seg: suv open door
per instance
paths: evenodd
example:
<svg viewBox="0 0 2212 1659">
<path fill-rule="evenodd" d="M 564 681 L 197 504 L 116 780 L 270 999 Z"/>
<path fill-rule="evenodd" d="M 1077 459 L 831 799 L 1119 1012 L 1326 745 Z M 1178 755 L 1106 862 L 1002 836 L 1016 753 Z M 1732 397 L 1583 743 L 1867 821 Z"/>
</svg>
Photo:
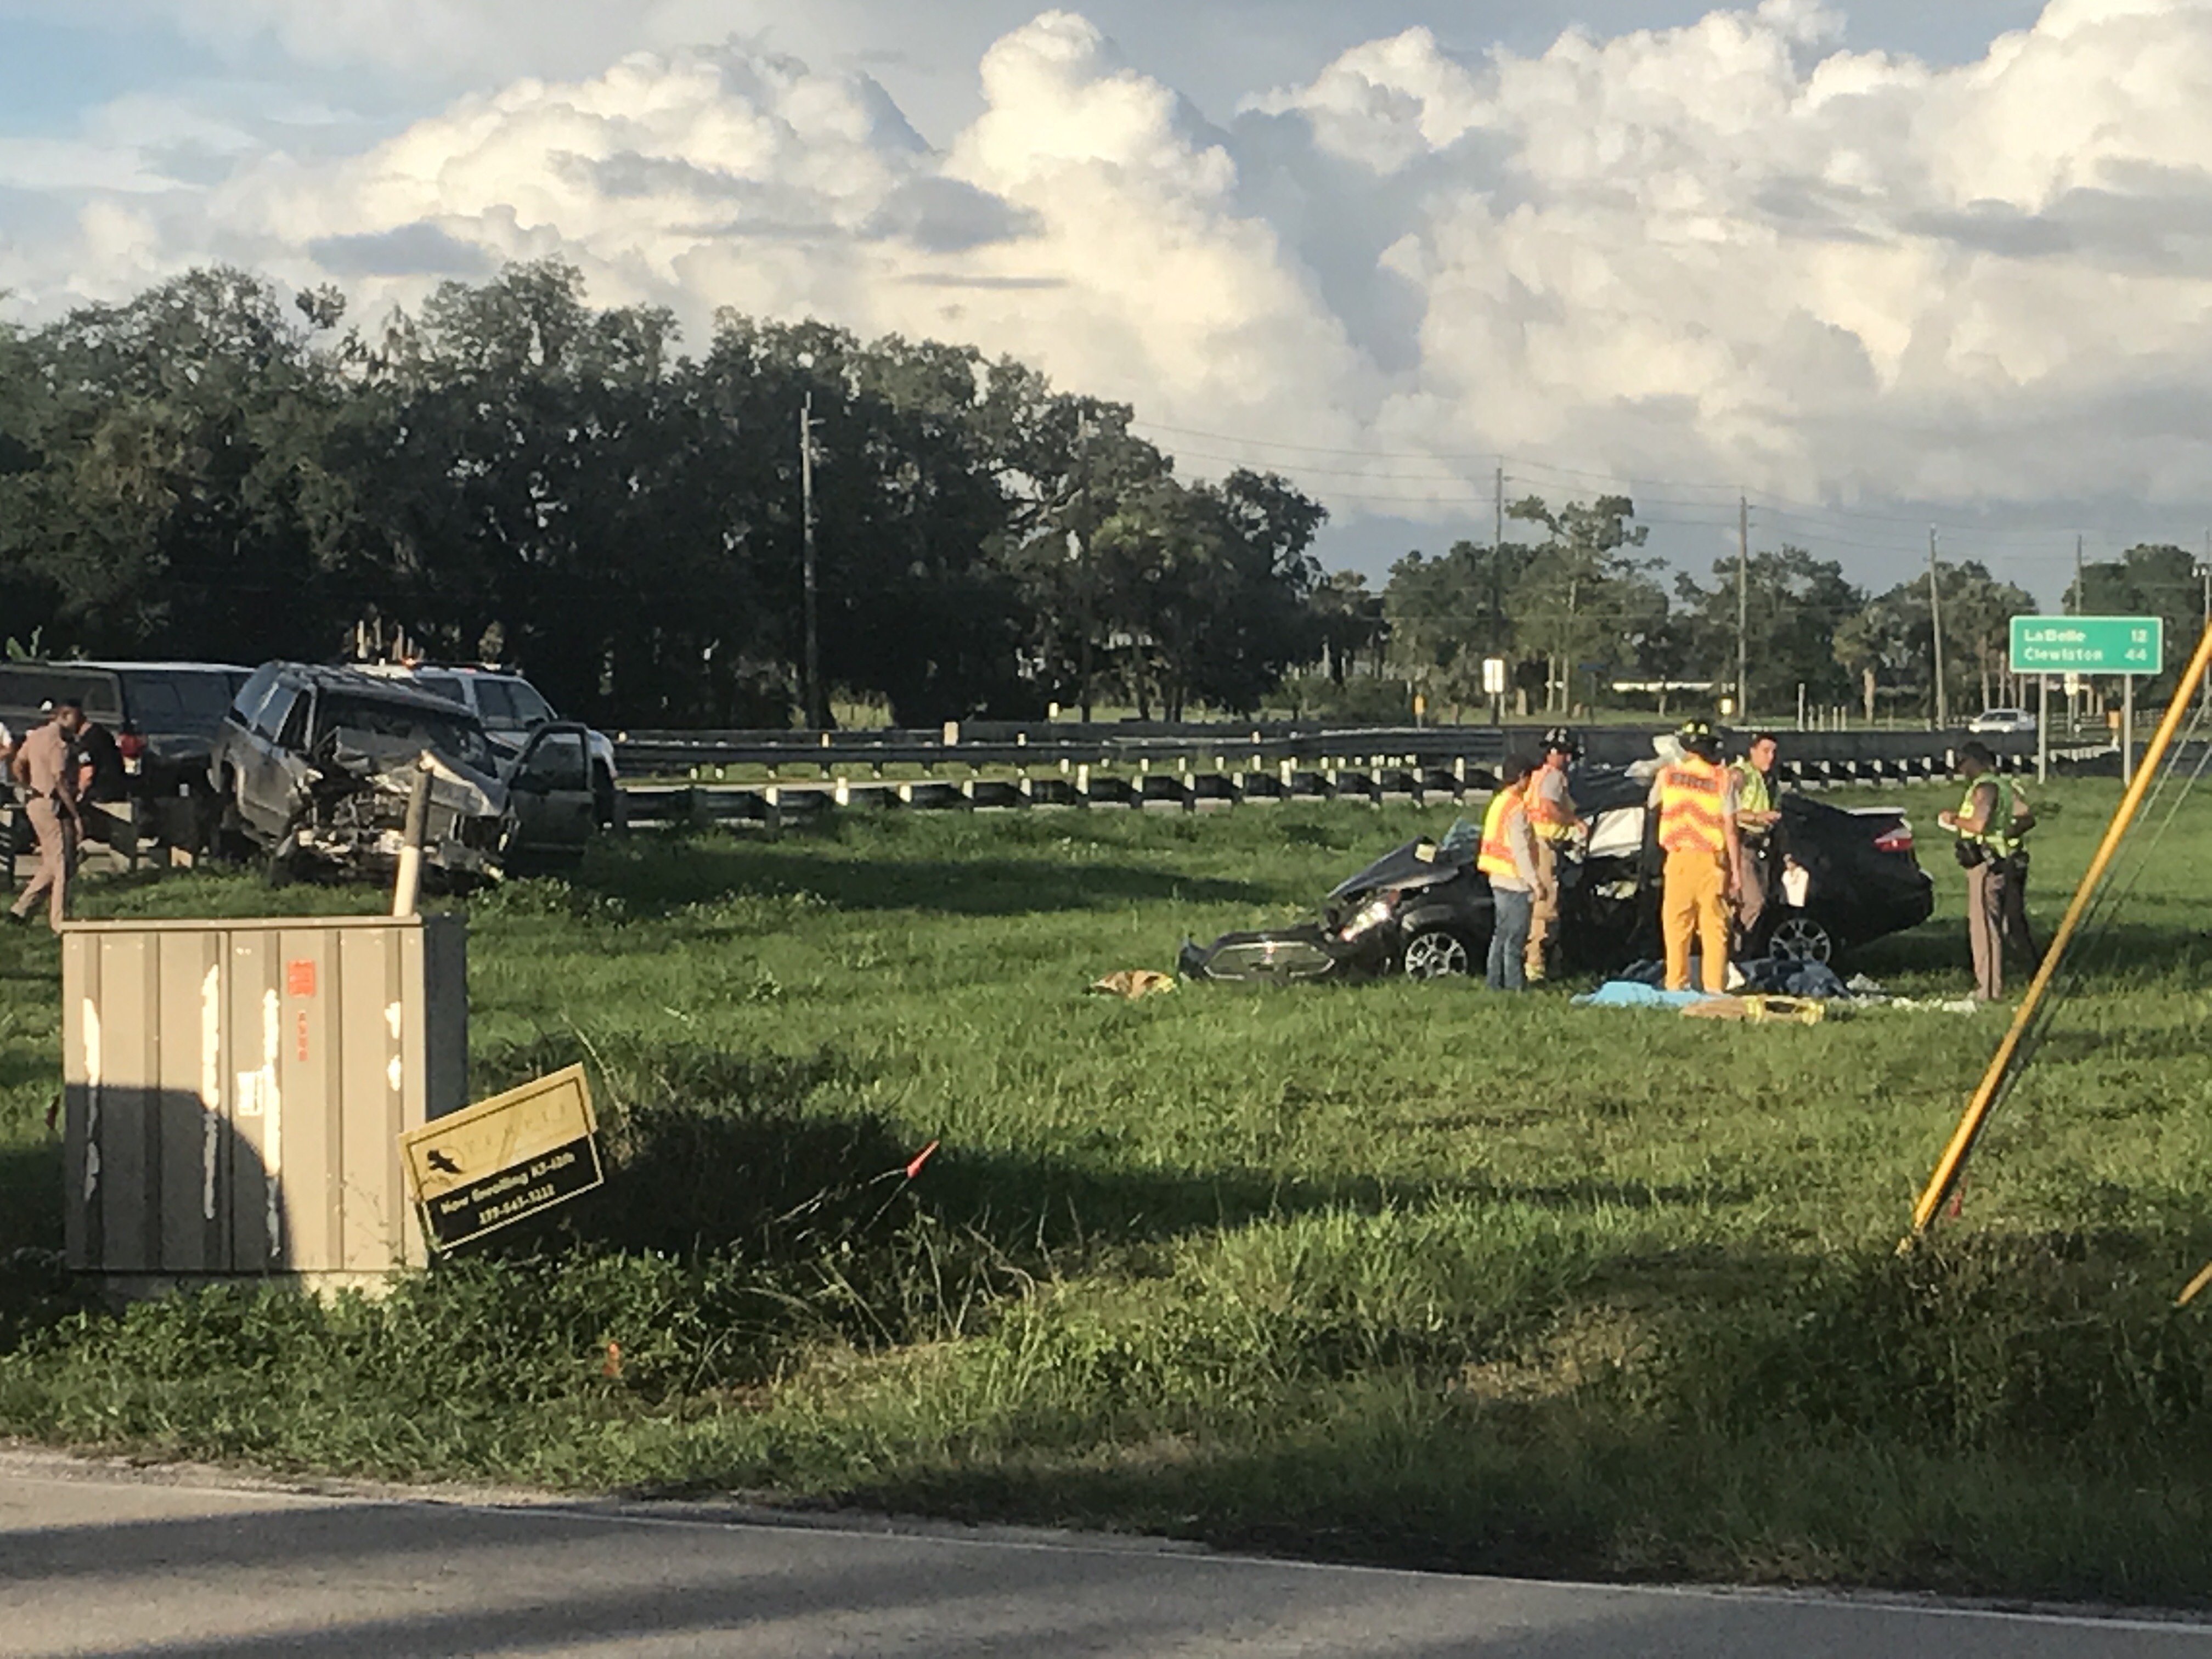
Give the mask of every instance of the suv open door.
<svg viewBox="0 0 2212 1659">
<path fill-rule="evenodd" d="M 551 867 L 572 868 L 580 861 L 597 821 L 592 784 L 587 727 L 569 721 L 544 725 L 529 736 L 507 774 L 510 807 L 517 824 L 504 860 L 514 871 Z"/>
</svg>

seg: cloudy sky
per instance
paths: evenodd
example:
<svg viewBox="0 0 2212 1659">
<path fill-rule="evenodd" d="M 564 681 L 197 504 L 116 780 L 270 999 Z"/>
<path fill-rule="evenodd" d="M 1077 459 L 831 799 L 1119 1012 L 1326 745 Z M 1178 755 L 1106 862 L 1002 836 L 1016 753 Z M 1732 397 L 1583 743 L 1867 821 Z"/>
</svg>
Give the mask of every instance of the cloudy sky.
<svg viewBox="0 0 2212 1659">
<path fill-rule="evenodd" d="M 2148 538 L 2203 545 L 2212 507 L 2212 0 L 1755 0 L 1710 10 L 1691 0 L 1106 1 L 1043 12 L 1014 0 L 0 0 L 0 315 L 33 321 L 210 259 L 245 264 L 289 284 L 336 280 L 366 316 L 509 258 L 557 254 L 584 268 L 599 301 L 671 304 L 700 336 L 714 307 L 969 340 L 1039 362 L 1063 386 L 1128 399 L 1189 473 L 1272 465 L 1331 503 L 1330 556 L 1375 570 L 1401 550 L 1487 533 L 1495 467 L 1515 495 L 1631 487 L 1667 555 L 1695 568 L 1733 544 L 1738 493 L 1751 496 L 1755 538 L 1811 545 L 1870 581 L 1908 574 L 1937 523 L 1946 557 L 1978 557 L 2055 602 L 2082 534 L 2091 556 Z"/>
</svg>

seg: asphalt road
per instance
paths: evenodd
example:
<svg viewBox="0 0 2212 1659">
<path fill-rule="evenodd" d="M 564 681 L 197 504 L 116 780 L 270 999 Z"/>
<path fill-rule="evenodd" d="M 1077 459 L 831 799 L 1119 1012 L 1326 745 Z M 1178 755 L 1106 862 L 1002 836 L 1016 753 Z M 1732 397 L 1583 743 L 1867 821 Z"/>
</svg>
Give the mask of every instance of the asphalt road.
<svg viewBox="0 0 2212 1659">
<path fill-rule="evenodd" d="M 0 1451 L 0 1653 L 15 1656 L 149 1654 L 249 1659 L 258 1655 L 694 1656 L 1285 1656 L 1411 1659 L 1479 1654 L 1488 1659 L 2172 1659 L 2212 1653 L 2212 1626 L 2130 1619 L 2023 1615 L 1896 1602 L 1551 1584 L 1290 1565 L 1084 1538 L 764 1522 L 690 1505 L 558 1505 L 486 1496 L 431 1499 L 377 1490 L 313 1495 L 198 1473 L 137 1473 L 37 1453 Z"/>
</svg>

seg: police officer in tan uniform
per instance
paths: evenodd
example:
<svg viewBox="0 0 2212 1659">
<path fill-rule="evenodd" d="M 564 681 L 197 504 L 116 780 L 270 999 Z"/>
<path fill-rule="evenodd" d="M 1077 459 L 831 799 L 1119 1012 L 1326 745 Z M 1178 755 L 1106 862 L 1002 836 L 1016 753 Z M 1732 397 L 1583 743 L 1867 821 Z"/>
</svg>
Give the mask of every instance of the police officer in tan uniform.
<svg viewBox="0 0 2212 1659">
<path fill-rule="evenodd" d="M 1542 761 L 1531 774 L 1524 790 L 1528 823 L 1536 845 L 1540 880 L 1536 887 L 1524 964 L 1528 982 L 1545 981 L 1559 943 L 1560 923 L 1559 877 L 1560 862 L 1578 836 L 1587 836 L 1588 830 L 1568 787 L 1568 769 L 1581 756 L 1581 747 L 1571 731 L 1556 726 L 1545 733 Z"/>
<path fill-rule="evenodd" d="M 1764 942 L 1755 939 L 1774 884 L 1773 832 L 1781 817 L 1774 775 L 1779 740 L 1771 732 L 1761 732 L 1753 737 L 1744 757 L 1731 767 L 1738 794 L 1739 857 L 1737 869 L 1736 919 L 1739 940 L 1747 946 Z"/>
<path fill-rule="evenodd" d="M 67 700 L 55 705 L 51 720 L 28 732 L 17 746 L 10 768 L 26 795 L 25 811 L 36 837 L 40 866 L 9 914 L 12 922 L 26 923 L 40 897 L 47 899 L 49 923 L 57 932 L 68 916 L 70 881 L 79 833 L 77 791 L 73 757 L 76 738 L 86 722 L 82 708 Z"/>
</svg>

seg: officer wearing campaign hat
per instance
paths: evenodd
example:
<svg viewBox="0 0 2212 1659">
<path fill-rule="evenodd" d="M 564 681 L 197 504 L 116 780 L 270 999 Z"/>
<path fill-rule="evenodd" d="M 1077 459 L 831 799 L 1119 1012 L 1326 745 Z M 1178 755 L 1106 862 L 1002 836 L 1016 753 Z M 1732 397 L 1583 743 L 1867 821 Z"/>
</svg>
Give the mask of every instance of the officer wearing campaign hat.
<svg viewBox="0 0 2212 1659">
<path fill-rule="evenodd" d="M 1738 796 L 1734 774 L 1721 763 L 1719 739 L 1709 723 L 1692 719 L 1676 733 L 1682 756 L 1662 767 L 1654 780 L 1648 808 L 1656 815 L 1657 842 L 1664 856 L 1661 916 L 1668 990 L 1688 989 L 1691 937 L 1698 939 L 1702 989 L 1716 994 L 1725 990 L 1731 914 L 1741 851 L 1737 822 Z"/>
</svg>

